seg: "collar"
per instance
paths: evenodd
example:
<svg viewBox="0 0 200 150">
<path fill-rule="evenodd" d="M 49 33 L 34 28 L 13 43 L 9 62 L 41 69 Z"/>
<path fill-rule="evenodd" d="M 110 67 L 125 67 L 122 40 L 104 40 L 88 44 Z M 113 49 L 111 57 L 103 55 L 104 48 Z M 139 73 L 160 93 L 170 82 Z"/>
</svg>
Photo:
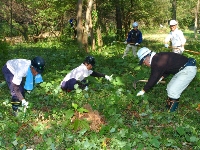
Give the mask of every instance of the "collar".
<svg viewBox="0 0 200 150">
<path fill-rule="evenodd" d="M 150 66 L 151 64 L 153 56 L 157 53 L 156 52 L 152 52 L 150 58 Z"/>
</svg>

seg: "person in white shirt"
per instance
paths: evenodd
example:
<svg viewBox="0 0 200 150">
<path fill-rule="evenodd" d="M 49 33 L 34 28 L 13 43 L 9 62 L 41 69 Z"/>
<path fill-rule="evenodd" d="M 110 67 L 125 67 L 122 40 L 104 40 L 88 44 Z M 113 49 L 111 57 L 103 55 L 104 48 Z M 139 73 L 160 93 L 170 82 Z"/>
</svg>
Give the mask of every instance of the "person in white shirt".
<svg viewBox="0 0 200 150">
<path fill-rule="evenodd" d="M 8 60 L 7 63 L 3 66 L 2 70 L 5 79 L 9 88 L 11 96 L 12 96 L 11 100 L 13 111 L 14 111 L 14 115 L 17 115 L 18 110 L 18 106 L 22 105 L 23 107 L 27 107 L 28 105 L 28 103 L 25 99 L 25 88 L 27 91 L 31 91 L 33 88 L 33 83 L 34 79 L 36 84 L 37 83 L 43 82 L 41 74 L 43 72 L 45 64 L 44 59 L 38 56 L 31 60 L 23 59 L 18 59 Z M 26 76 L 25 86 L 22 81 Z"/>
<path fill-rule="evenodd" d="M 103 77 L 110 81 L 111 81 L 112 77 L 112 75 L 110 76 L 91 70 L 94 67 L 95 63 L 95 58 L 91 56 L 87 56 L 82 64 L 67 74 L 63 80 L 60 85 L 62 90 L 68 92 L 69 92 L 75 89 L 74 86 L 76 84 L 78 84 L 80 89 L 84 90 L 88 90 L 88 85 L 84 79 L 89 76 L 98 77 Z"/>
<path fill-rule="evenodd" d="M 171 43 L 172 47 L 171 47 L 173 52 L 175 53 L 182 54 L 184 50 L 184 46 L 186 42 L 186 40 L 182 31 L 177 28 L 177 21 L 175 20 L 171 20 L 170 23 L 170 30 L 171 30 L 167 37 L 165 39 L 165 47 L 168 48 L 169 48 L 169 41 L 171 41 Z"/>
</svg>

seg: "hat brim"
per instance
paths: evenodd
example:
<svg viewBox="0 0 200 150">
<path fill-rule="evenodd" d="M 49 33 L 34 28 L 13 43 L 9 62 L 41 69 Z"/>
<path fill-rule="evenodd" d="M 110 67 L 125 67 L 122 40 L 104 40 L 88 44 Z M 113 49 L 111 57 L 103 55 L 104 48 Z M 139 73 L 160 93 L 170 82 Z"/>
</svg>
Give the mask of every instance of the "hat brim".
<svg viewBox="0 0 200 150">
<path fill-rule="evenodd" d="M 140 60 L 139 65 L 142 65 L 146 57 L 150 55 L 148 54 L 146 55 Z"/>
<path fill-rule="evenodd" d="M 36 69 L 37 73 L 41 74 L 44 70 L 42 70 Z"/>
</svg>

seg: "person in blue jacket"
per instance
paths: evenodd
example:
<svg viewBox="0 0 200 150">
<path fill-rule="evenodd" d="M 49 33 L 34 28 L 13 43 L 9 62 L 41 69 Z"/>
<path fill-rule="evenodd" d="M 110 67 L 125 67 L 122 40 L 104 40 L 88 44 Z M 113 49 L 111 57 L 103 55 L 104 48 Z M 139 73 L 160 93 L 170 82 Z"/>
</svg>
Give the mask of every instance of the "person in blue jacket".
<svg viewBox="0 0 200 150">
<path fill-rule="evenodd" d="M 77 38 L 77 28 L 76 30 L 77 24 L 77 20 L 73 18 L 72 17 L 69 21 L 71 27 L 74 33 L 73 38 Z"/>
<path fill-rule="evenodd" d="M 123 60 L 124 58 L 127 54 L 129 51 L 131 47 L 132 51 L 132 52 L 135 57 L 137 56 L 136 54 L 137 50 L 137 46 L 140 45 L 141 41 L 142 43 L 142 33 L 138 28 L 138 23 L 136 22 L 135 21 L 132 25 L 133 29 L 132 29 L 129 31 L 127 39 L 124 43 L 127 44 L 126 48 L 124 52 L 124 55 L 122 56 Z"/>
</svg>

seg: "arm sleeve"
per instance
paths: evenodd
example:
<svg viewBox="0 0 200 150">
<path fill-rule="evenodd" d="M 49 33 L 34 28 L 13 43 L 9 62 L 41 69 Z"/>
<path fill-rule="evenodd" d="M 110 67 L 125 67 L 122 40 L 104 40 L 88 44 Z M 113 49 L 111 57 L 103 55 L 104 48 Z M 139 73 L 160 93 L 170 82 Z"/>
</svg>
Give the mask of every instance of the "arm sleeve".
<svg viewBox="0 0 200 150">
<path fill-rule="evenodd" d="M 131 42 L 131 31 L 129 31 L 127 38 L 127 42 Z"/>
<path fill-rule="evenodd" d="M 21 102 L 22 98 L 23 100 L 24 98 L 21 92 L 20 93 L 19 85 L 14 84 L 13 89 L 14 87 L 14 91 L 17 97 Z"/>
<path fill-rule="evenodd" d="M 180 37 L 181 43 L 183 45 L 185 45 L 186 41 L 186 38 L 184 36 L 182 31 L 180 31 L 179 35 L 180 33 Z"/>
<path fill-rule="evenodd" d="M 97 72 L 93 71 L 91 75 L 89 76 L 98 77 L 105 77 L 105 74 L 104 74 Z"/>
<path fill-rule="evenodd" d="M 140 32 L 138 41 L 139 45 L 142 41 L 142 34 L 140 30 Z"/>
<path fill-rule="evenodd" d="M 170 41 L 171 37 L 171 35 L 169 33 L 165 39 L 165 44 L 166 44 Z"/>
</svg>

